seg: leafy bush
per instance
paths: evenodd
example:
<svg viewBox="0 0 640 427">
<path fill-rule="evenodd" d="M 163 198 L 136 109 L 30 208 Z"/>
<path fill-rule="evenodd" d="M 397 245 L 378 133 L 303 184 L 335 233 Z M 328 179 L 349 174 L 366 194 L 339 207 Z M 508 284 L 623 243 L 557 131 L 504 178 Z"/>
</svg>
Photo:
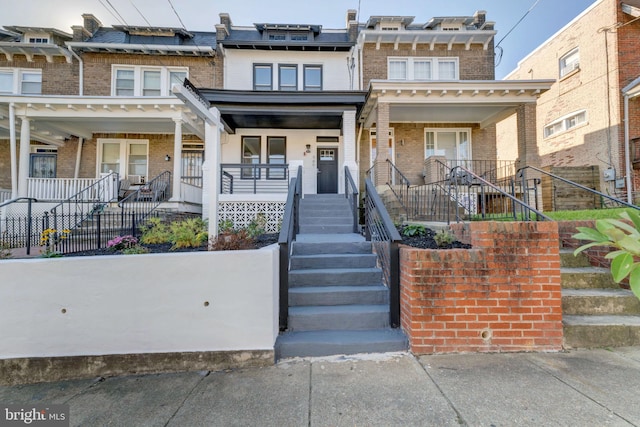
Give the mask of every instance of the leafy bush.
<svg viewBox="0 0 640 427">
<path fill-rule="evenodd" d="M 422 225 L 416 224 L 412 224 L 407 226 L 402 229 L 402 234 L 407 237 L 422 236 L 426 235 L 426 228 Z"/>
<path fill-rule="evenodd" d="M 449 245 L 454 242 L 455 239 L 453 235 L 449 232 L 445 230 L 440 230 L 434 235 L 434 239 L 436 243 L 439 247 L 441 247 Z"/>
<path fill-rule="evenodd" d="M 234 230 L 225 232 L 220 234 L 216 237 L 209 240 L 209 250 L 212 251 L 237 250 L 248 249 L 253 249 L 255 246 L 255 239 L 251 237 L 246 229 L 242 229 L 240 230 Z"/>
<path fill-rule="evenodd" d="M 574 255 L 595 246 L 618 248 L 606 255 L 606 259 L 611 259 L 611 272 L 615 282 L 619 283 L 628 276 L 631 289 L 640 300 L 640 262 L 636 260 L 640 257 L 640 215 L 633 211 L 626 211 L 620 214 L 621 219 L 629 220 L 632 224 L 616 219 L 600 219 L 595 221 L 596 228 L 578 227 L 579 232 L 572 237 L 576 239 L 591 241 L 574 251 Z"/>
<path fill-rule="evenodd" d="M 131 235 L 126 235 L 124 236 L 118 236 L 111 240 L 107 242 L 107 248 L 114 250 L 122 250 L 131 248 L 138 245 L 138 239 Z"/>
<path fill-rule="evenodd" d="M 171 232 L 169 228 L 166 224 L 162 222 L 160 218 L 154 217 L 155 218 L 150 218 L 145 226 L 141 227 L 142 235 L 140 239 L 140 243 L 147 244 L 157 244 L 166 243 L 170 242 L 171 236 Z"/>
<path fill-rule="evenodd" d="M 218 227 L 218 230 L 220 234 L 224 233 L 228 233 L 234 231 L 234 226 L 233 221 L 229 219 L 219 221 Z"/>
<path fill-rule="evenodd" d="M 0 260 L 5 259 L 11 258 L 12 255 L 11 254 L 10 247 L 7 245 L 3 243 L 0 243 Z"/>
<path fill-rule="evenodd" d="M 265 233 L 265 230 L 267 221 L 265 215 L 260 213 L 247 225 L 246 229 L 249 236 L 253 238 Z"/>
<path fill-rule="evenodd" d="M 200 218 L 192 218 L 181 221 L 172 223 L 170 227 L 171 235 L 170 240 L 173 245 L 171 249 L 183 248 L 198 247 L 208 240 L 208 231 L 206 222 Z"/>
<path fill-rule="evenodd" d="M 149 252 L 148 249 L 143 246 L 137 245 L 131 247 L 123 249 L 122 253 L 126 255 L 141 254 L 145 254 Z"/>
</svg>

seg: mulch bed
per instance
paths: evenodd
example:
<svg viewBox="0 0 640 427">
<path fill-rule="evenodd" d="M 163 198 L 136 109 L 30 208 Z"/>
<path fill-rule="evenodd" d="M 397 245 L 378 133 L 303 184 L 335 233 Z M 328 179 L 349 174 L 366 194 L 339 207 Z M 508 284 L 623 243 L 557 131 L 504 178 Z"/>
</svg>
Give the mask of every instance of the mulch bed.
<svg viewBox="0 0 640 427">
<path fill-rule="evenodd" d="M 401 244 L 422 249 L 436 249 L 440 250 L 445 249 L 471 249 L 471 245 L 455 241 L 450 244 L 438 246 L 434 238 L 436 232 L 430 229 L 425 229 L 426 233 L 421 236 L 411 236 L 411 237 L 402 235 L 402 231 L 403 227 L 398 227 L 398 231 L 400 232 L 402 239 Z"/>
</svg>

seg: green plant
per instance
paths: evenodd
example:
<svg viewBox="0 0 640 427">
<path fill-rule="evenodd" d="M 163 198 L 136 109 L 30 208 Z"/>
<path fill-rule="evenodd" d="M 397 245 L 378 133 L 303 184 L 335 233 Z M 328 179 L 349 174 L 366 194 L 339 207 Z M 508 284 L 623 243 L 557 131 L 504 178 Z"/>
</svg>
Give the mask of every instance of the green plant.
<svg viewBox="0 0 640 427">
<path fill-rule="evenodd" d="M 454 236 L 449 231 L 445 230 L 440 230 L 434 235 L 434 239 L 437 245 L 440 247 L 446 246 L 454 242 Z"/>
<path fill-rule="evenodd" d="M 138 245 L 138 239 L 131 235 L 126 235 L 124 236 L 117 236 L 113 239 L 107 242 L 107 248 L 114 250 L 123 250 L 131 248 Z"/>
<path fill-rule="evenodd" d="M 262 213 L 258 213 L 254 219 L 247 225 L 246 229 L 249 236 L 253 238 L 265 233 L 265 230 L 267 221 L 265 215 Z"/>
<path fill-rule="evenodd" d="M 54 246 L 62 240 L 67 239 L 72 230 L 67 229 L 57 230 L 52 228 L 48 228 L 41 232 L 40 242 L 44 249 L 40 256 L 44 258 L 53 258 L 60 257 L 63 255 L 54 250 Z"/>
<path fill-rule="evenodd" d="M 134 246 L 129 247 L 122 250 L 122 254 L 128 255 L 139 254 L 145 254 L 149 252 L 148 249 L 143 246 L 138 245 L 134 245 Z"/>
<path fill-rule="evenodd" d="M 229 219 L 224 219 L 226 220 L 220 220 L 218 224 L 218 229 L 219 233 L 225 233 L 232 232 L 234 229 L 234 225 L 233 221 Z"/>
<path fill-rule="evenodd" d="M 402 233 L 403 235 L 407 237 L 420 236 L 424 236 L 426 233 L 426 229 L 423 225 L 417 224 L 412 224 L 403 228 Z"/>
<path fill-rule="evenodd" d="M 640 257 L 640 215 L 633 211 L 625 211 L 620 214 L 621 218 L 632 223 L 625 222 L 617 219 L 602 219 L 596 220 L 595 229 L 587 227 L 577 227 L 579 232 L 572 237 L 579 240 L 586 240 L 591 242 L 580 247 L 574 251 L 574 255 L 594 246 L 608 247 L 618 249 L 607 254 L 604 258 L 611 259 L 611 272 L 615 282 L 619 283 L 628 276 L 632 292 L 640 299 L 640 262 L 636 260 Z"/>
<path fill-rule="evenodd" d="M 12 254 L 11 253 L 10 248 L 7 244 L 3 243 L 0 243 L 0 260 L 5 259 L 11 258 Z"/>
<path fill-rule="evenodd" d="M 181 221 L 172 223 L 170 227 L 171 233 L 170 241 L 173 243 L 172 249 L 182 248 L 197 247 L 207 241 L 208 237 L 207 222 L 199 218 L 192 218 Z"/>
<path fill-rule="evenodd" d="M 147 244 L 157 244 L 166 243 L 170 242 L 171 232 L 166 224 L 162 222 L 160 218 L 154 217 L 149 219 L 145 225 L 141 227 L 142 235 L 140 239 L 140 243 Z"/>
</svg>

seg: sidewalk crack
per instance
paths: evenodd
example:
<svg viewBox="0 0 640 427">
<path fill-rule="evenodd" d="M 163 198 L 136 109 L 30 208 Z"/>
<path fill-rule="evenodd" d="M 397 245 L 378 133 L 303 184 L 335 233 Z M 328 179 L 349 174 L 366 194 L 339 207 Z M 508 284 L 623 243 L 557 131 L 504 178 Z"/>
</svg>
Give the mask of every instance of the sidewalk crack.
<svg viewBox="0 0 640 427">
<path fill-rule="evenodd" d="M 164 425 L 164 427 L 167 427 L 175 417 L 179 411 L 184 405 L 187 400 L 191 397 L 195 390 L 204 380 L 206 378 L 210 375 L 211 371 L 203 371 L 205 372 L 200 379 L 192 388 L 179 405 L 171 416 Z"/>
</svg>

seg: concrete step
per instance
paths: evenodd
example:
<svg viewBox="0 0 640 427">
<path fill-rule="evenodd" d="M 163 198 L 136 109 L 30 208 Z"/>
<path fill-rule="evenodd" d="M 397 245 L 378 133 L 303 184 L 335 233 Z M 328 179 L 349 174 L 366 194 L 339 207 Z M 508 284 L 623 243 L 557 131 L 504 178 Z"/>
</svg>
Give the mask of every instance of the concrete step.
<svg viewBox="0 0 640 427">
<path fill-rule="evenodd" d="M 277 338 L 275 346 L 276 360 L 295 357 L 316 357 L 341 354 L 377 353 L 407 351 L 408 347 L 408 342 L 407 338 L 401 329 L 393 329 L 388 328 L 384 329 L 357 331 L 337 331 L 331 330 L 299 332 L 287 332 L 282 334 Z"/>
<path fill-rule="evenodd" d="M 346 305 L 363 304 L 368 305 L 389 304 L 389 291 L 384 285 L 361 286 L 328 286 L 306 287 L 291 288 L 289 292 L 289 304 L 291 307 L 296 306 Z"/>
<path fill-rule="evenodd" d="M 341 286 L 374 285 L 382 283 L 382 271 L 378 268 L 333 268 L 329 269 L 319 269 L 291 270 L 289 273 L 289 287 L 320 286 Z"/>
<path fill-rule="evenodd" d="M 640 301 L 630 290 L 622 289 L 562 289 L 562 304 L 563 314 L 568 315 L 640 315 Z"/>
<path fill-rule="evenodd" d="M 319 217 L 321 216 L 311 217 L 300 217 L 299 222 L 300 226 L 321 225 L 346 225 L 352 227 L 353 223 L 353 217 L 349 216 L 333 216 Z"/>
<path fill-rule="evenodd" d="M 370 254 L 372 250 L 371 242 L 365 241 L 364 236 L 352 233 L 350 234 L 339 234 L 335 235 L 325 234 L 313 234 L 307 235 L 301 234 L 296 237 L 297 240 L 293 242 L 293 255 L 335 254 Z"/>
<path fill-rule="evenodd" d="M 325 254 L 303 255 L 293 255 L 290 259 L 290 270 L 329 268 L 370 268 L 376 266 L 377 258 L 375 254 L 367 253 L 363 254 Z"/>
<path fill-rule="evenodd" d="M 561 281 L 563 289 L 582 289 L 605 288 L 613 288 L 618 289 L 619 285 L 614 282 L 609 270 L 604 268 L 590 267 L 575 267 L 567 268 L 563 267 L 560 269 L 561 273 Z"/>
<path fill-rule="evenodd" d="M 348 224 L 324 225 L 307 225 L 301 224 L 299 229 L 300 233 L 316 234 L 336 234 L 345 233 L 343 234 L 353 233 L 353 224 Z"/>
<path fill-rule="evenodd" d="M 640 345 L 640 316 L 626 316 L 618 315 L 596 316 L 587 316 L 565 315 L 563 318 L 565 347 L 570 348 L 620 347 L 629 346 L 636 346 Z"/>
<path fill-rule="evenodd" d="M 580 267 L 592 267 L 588 259 L 584 253 L 580 253 L 576 256 L 573 255 L 574 249 L 562 248 L 560 250 L 560 255 L 561 267 L 573 268 Z"/>
<path fill-rule="evenodd" d="M 326 306 L 304 306 L 290 307 L 288 327 L 290 331 L 338 330 L 365 330 L 385 328 L 389 326 L 389 307 L 386 303 L 379 305 L 348 305 Z"/>
</svg>

